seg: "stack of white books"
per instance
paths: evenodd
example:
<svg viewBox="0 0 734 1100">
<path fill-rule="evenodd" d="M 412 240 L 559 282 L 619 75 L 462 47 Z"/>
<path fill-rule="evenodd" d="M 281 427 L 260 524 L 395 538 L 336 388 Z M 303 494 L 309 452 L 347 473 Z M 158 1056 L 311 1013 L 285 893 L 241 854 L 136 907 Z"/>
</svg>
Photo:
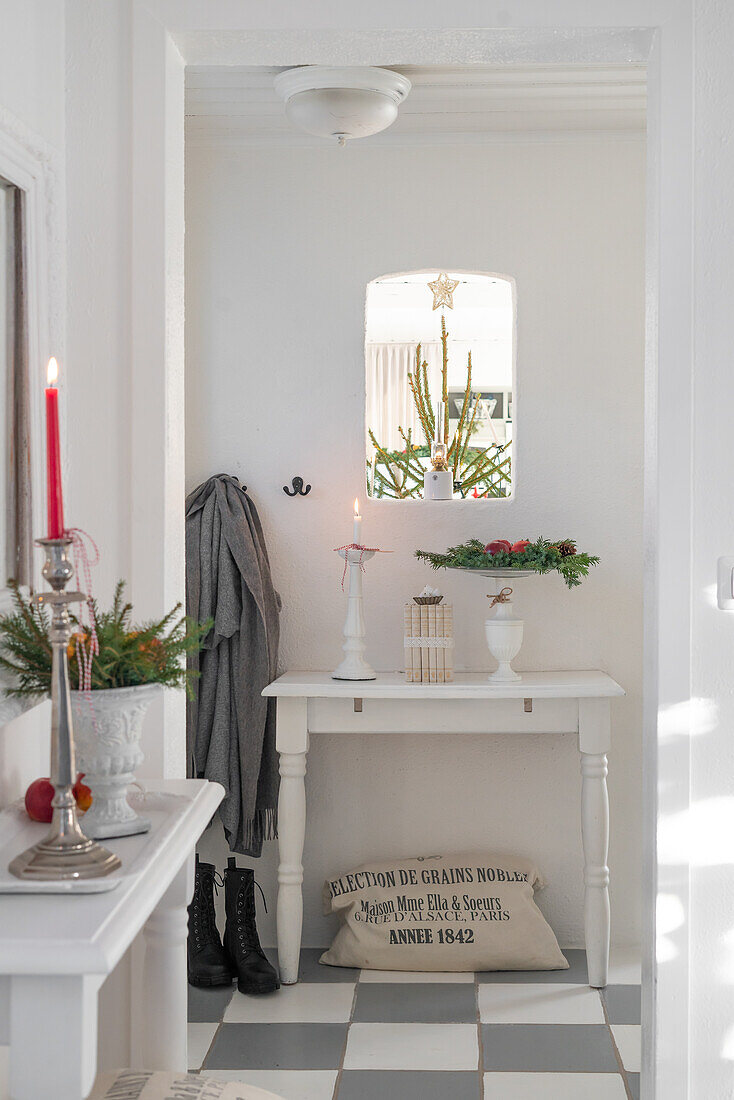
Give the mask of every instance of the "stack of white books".
<svg viewBox="0 0 734 1100">
<path fill-rule="evenodd" d="M 440 601 L 419 597 L 420 602 L 412 601 L 404 604 L 405 672 L 407 682 L 426 683 L 453 682 L 454 672 L 453 606 Z"/>
</svg>

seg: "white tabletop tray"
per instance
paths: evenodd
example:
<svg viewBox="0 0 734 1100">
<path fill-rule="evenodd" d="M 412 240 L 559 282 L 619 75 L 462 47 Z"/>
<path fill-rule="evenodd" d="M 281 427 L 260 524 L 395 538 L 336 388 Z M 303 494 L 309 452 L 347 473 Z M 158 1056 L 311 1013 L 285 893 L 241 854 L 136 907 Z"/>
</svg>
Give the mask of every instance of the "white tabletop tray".
<svg viewBox="0 0 734 1100">
<path fill-rule="evenodd" d="M 103 878 L 79 880 L 38 881 L 17 878 L 9 872 L 8 865 L 15 856 L 40 840 L 48 831 L 49 825 L 32 821 L 28 816 L 22 798 L 0 813 L 0 894 L 91 894 L 111 891 L 145 859 L 148 846 L 153 842 L 158 844 L 168 829 L 175 828 L 176 816 L 170 813 L 174 805 L 172 800 L 188 802 L 185 796 L 164 792 L 131 792 L 129 800 L 134 809 L 151 819 L 151 829 L 146 833 L 130 837 L 106 839 L 102 843 L 121 858 L 122 868 Z M 83 814 L 79 820 L 83 830 Z"/>
</svg>

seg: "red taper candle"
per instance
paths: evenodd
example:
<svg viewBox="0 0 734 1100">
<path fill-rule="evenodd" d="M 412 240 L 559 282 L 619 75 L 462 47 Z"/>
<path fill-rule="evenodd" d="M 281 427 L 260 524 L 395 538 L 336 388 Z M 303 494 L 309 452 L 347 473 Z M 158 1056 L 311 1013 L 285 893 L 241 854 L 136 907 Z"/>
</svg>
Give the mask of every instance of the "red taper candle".
<svg viewBox="0 0 734 1100">
<path fill-rule="evenodd" d="M 45 391 L 46 412 L 47 470 L 47 508 L 48 538 L 62 538 L 64 531 L 63 498 L 60 453 L 60 441 L 57 378 L 58 378 L 58 365 L 55 358 L 51 358 L 48 363 L 47 374 L 48 385 Z"/>
</svg>

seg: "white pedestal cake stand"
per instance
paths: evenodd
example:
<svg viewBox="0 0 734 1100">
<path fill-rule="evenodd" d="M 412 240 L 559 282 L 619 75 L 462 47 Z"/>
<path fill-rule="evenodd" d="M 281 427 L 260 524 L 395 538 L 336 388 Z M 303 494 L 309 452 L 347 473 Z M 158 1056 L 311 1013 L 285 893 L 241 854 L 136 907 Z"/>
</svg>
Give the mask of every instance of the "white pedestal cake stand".
<svg viewBox="0 0 734 1100">
<path fill-rule="evenodd" d="M 501 602 L 497 603 L 494 615 L 485 621 L 485 632 L 490 653 L 498 662 L 499 668 L 488 676 L 491 682 L 507 683 L 520 681 L 523 677 L 511 667 L 511 662 L 518 654 L 522 644 L 524 627 L 524 621 L 516 618 L 513 612 L 512 601 L 508 596 Z M 455 570 L 495 580 L 495 597 L 502 590 L 503 583 L 537 575 L 536 571 L 510 568 L 475 568 L 456 566 L 448 566 Z"/>
</svg>

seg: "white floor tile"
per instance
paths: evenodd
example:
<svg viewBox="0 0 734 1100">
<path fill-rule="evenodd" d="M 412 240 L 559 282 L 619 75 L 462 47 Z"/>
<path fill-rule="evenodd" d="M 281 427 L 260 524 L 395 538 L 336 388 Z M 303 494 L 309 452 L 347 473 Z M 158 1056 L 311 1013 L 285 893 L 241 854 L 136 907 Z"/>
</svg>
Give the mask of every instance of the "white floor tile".
<svg viewBox="0 0 734 1100">
<path fill-rule="evenodd" d="M 493 983 L 479 986 L 479 1004 L 481 1020 L 485 1023 L 502 1024 L 603 1024 L 605 1020 L 599 994 L 588 987 L 565 984 L 535 984 L 529 983 L 507 984 Z"/>
<path fill-rule="evenodd" d="M 472 1024 L 353 1024 L 349 1029 L 344 1066 L 346 1070 L 475 1070 L 478 1065 L 478 1051 L 477 1028 Z"/>
<path fill-rule="evenodd" d="M 284 1100 L 332 1100 L 338 1070 L 318 1071 L 254 1070 L 228 1070 L 226 1071 L 204 1071 L 202 1075 L 221 1081 L 245 1082 L 250 1085 L 271 1092 Z"/>
<path fill-rule="evenodd" d="M 612 947 L 610 953 L 609 973 L 608 980 L 609 984 L 641 984 L 641 953 L 639 947 Z"/>
<path fill-rule="evenodd" d="M 631 1072 L 641 1072 L 641 1025 L 616 1025 L 611 1025 L 612 1033 L 620 1054 L 625 1069 Z"/>
<path fill-rule="evenodd" d="M 188 1038 L 188 1065 L 190 1069 L 199 1069 L 208 1051 L 218 1027 L 218 1023 L 189 1023 L 187 1032 Z"/>
<path fill-rule="evenodd" d="M 283 986 L 278 992 L 264 996 L 250 996 L 235 992 L 224 1016 L 224 1023 L 341 1023 L 349 1020 L 354 995 L 355 985 L 345 983 L 299 983 L 291 986 Z"/>
<path fill-rule="evenodd" d="M 360 982 L 377 984 L 384 983 L 427 984 L 454 983 L 472 983 L 474 979 L 474 972 L 426 972 L 363 970 L 360 975 Z"/>
<path fill-rule="evenodd" d="M 622 1076 L 610 1073 L 519 1073 L 485 1073 L 484 1078 L 484 1100 L 627 1100 Z"/>
</svg>

